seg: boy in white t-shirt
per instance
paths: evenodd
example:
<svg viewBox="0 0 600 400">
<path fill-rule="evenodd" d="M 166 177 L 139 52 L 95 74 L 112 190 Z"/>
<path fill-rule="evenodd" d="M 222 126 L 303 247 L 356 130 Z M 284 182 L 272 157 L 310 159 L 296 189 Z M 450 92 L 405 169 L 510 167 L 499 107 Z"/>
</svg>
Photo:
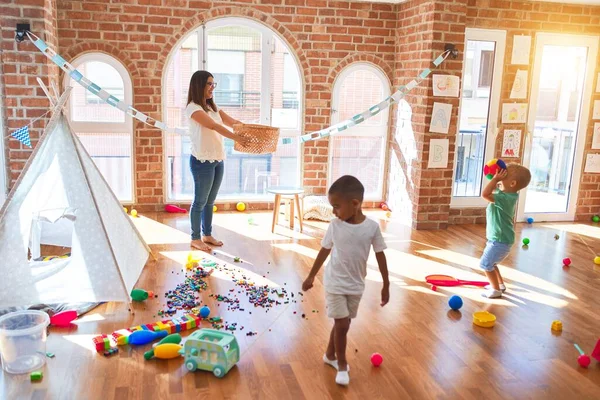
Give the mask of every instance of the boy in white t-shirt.
<svg viewBox="0 0 600 400">
<path fill-rule="evenodd" d="M 322 247 L 309 274 L 301 288 L 306 291 L 313 287 L 314 279 L 324 262 L 331 252 L 331 259 L 325 268 L 324 281 L 328 317 L 334 318 L 334 326 L 331 332 L 328 347 L 322 361 L 337 369 L 336 384 L 349 385 L 349 368 L 346 358 L 347 335 L 350 325 L 351 319 L 356 317 L 361 297 L 365 287 L 365 278 L 367 271 L 367 261 L 372 244 L 383 280 L 383 287 L 381 293 L 381 307 L 389 303 L 389 282 L 386 258 L 383 252 L 386 247 L 378 223 L 365 217 L 361 209 L 364 193 L 364 187 L 358 179 L 352 176 L 342 176 L 331 185 L 328 194 L 329 201 L 337 218 L 332 221 L 321 243 Z"/>
</svg>

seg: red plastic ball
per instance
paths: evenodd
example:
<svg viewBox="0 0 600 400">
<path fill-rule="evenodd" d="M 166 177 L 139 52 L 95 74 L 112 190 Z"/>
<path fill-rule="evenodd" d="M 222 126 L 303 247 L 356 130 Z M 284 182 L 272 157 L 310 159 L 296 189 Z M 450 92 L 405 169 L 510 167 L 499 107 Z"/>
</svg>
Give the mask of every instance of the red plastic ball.
<svg viewBox="0 0 600 400">
<path fill-rule="evenodd" d="M 568 258 L 564 258 L 563 261 L 563 265 L 568 266 L 570 266 L 571 262 L 572 262 L 570 258 L 566 257 Z"/>
<path fill-rule="evenodd" d="M 432 292 L 433 291 L 437 291 L 437 286 L 433 285 L 431 287 Z"/>
<path fill-rule="evenodd" d="M 589 356 L 584 354 L 585 355 L 580 355 L 578 358 L 578 362 L 581 367 L 586 368 L 590 365 L 591 361 L 590 357 Z"/>
<path fill-rule="evenodd" d="M 371 355 L 371 359 L 370 359 L 373 366 L 378 367 L 382 364 L 383 360 L 383 358 L 381 354 L 378 353 L 374 353 Z"/>
</svg>

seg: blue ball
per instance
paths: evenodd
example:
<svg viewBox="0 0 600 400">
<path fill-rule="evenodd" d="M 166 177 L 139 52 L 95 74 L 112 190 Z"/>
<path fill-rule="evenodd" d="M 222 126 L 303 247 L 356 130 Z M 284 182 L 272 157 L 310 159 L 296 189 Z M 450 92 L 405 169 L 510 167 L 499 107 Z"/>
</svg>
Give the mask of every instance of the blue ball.
<svg viewBox="0 0 600 400">
<path fill-rule="evenodd" d="M 463 305 L 463 301 L 461 297 L 456 295 L 454 295 L 449 299 L 448 303 L 451 309 L 455 310 L 459 310 Z"/>
<path fill-rule="evenodd" d="M 497 164 L 501 169 L 505 169 L 507 168 L 506 164 L 503 160 L 499 159 L 497 160 Z"/>
<path fill-rule="evenodd" d="M 210 308 L 207 306 L 203 306 L 200 310 L 200 316 L 203 318 L 207 318 L 210 314 Z"/>
<path fill-rule="evenodd" d="M 532 224 L 534 221 L 535 220 L 531 217 L 528 217 L 526 220 L 528 224 Z"/>
</svg>

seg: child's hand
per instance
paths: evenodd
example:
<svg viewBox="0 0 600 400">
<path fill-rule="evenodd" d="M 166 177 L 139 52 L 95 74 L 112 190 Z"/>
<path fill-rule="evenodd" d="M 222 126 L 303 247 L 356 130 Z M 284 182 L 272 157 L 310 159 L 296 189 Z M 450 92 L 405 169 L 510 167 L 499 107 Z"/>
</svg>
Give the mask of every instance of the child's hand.
<svg viewBox="0 0 600 400">
<path fill-rule="evenodd" d="M 508 173 L 506 169 L 499 169 L 496 173 L 492 179 L 493 181 L 498 182 L 506 178 Z"/>
<path fill-rule="evenodd" d="M 302 289 L 303 291 L 307 291 L 313 287 L 314 278 L 309 277 L 303 282 L 302 287 Z"/>
<path fill-rule="evenodd" d="M 381 295 L 381 307 L 385 306 L 389 301 L 389 296 L 390 298 L 389 291 L 389 287 L 390 286 L 386 285 L 382 288 Z"/>
</svg>

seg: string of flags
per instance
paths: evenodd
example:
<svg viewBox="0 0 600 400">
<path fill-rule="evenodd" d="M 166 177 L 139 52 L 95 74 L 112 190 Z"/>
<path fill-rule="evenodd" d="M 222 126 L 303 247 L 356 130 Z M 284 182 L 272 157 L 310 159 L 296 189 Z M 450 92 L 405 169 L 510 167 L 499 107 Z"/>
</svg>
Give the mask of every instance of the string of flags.
<svg viewBox="0 0 600 400">
<path fill-rule="evenodd" d="M 143 113 L 112 95 L 84 76 L 74 67 L 52 49 L 42 40 L 30 32 L 26 32 L 28 39 L 49 59 L 59 67 L 75 81 L 110 105 L 121 110 L 128 115 L 146 124 L 170 133 L 186 135 L 188 131 L 184 128 L 177 128 L 169 127 L 163 122 L 155 119 Z M 446 50 L 432 61 L 431 68 L 426 68 L 415 78 L 379 103 L 356 115 L 346 120 L 329 127 L 310 133 L 304 134 L 299 137 L 301 143 L 328 137 L 360 124 L 399 101 L 431 74 L 433 70 L 440 66 L 452 52 L 452 50 Z M 31 147 L 27 125 L 15 131 L 12 135 L 24 144 Z M 292 138 L 283 138 L 279 140 L 281 144 L 292 144 Z"/>
</svg>

